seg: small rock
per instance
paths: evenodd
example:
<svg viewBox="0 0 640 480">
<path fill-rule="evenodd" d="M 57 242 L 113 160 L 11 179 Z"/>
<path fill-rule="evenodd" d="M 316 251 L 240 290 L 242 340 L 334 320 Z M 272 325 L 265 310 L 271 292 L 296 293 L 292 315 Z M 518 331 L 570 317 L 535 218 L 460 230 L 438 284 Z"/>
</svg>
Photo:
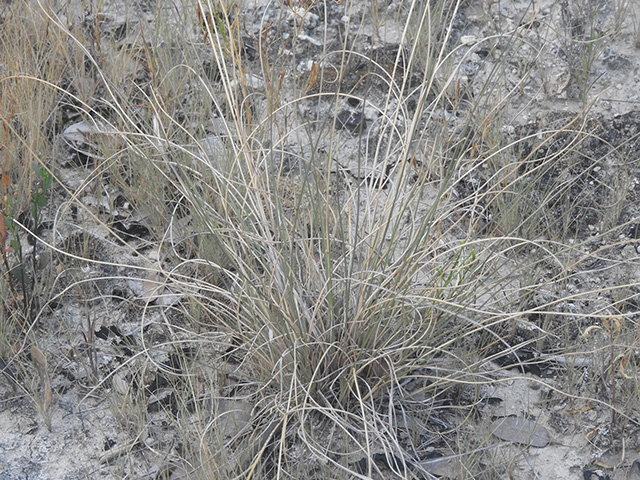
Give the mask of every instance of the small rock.
<svg viewBox="0 0 640 480">
<path fill-rule="evenodd" d="M 464 35 L 460 37 L 460 40 L 461 44 L 466 45 L 472 45 L 476 43 L 477 43 L 477 37 L 474 35 Z"/>
<path fill-rule="evenodd" d="M 364 116 L 361 112 L 357 112 L 348 110 L 342 110 L 337 116 L 337 124 L 339 128 L 345 129 L 350 131 L 353 133 L 360 133 L 366 129 L 366 120 Z"/>
</svg>

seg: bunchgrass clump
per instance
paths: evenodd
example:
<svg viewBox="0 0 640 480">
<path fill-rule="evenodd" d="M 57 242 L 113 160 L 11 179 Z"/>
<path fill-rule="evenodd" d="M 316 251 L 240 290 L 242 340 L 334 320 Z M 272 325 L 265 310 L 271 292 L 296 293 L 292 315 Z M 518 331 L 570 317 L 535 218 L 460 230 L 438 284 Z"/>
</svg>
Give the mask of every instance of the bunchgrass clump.
<svg viewBox="0 0 640 480">
<path fill-rule="evenodd" d="M 623 244 L 618 238 L 634 221 L 624 217 L 631 187 L 621 149 L 594 160 L 582 147 L 600 140 L 602 132 L 588 122 L 586 109 L 539 128 L 530 125 L 507 132 L 500 127 L 513 112 L 508 105 L 535 71 L 524 62 L 517 82 L 511 82 L 510 52 L 523 48 L 522 29 L 475 39 L 475 47 L 459 41 L 461 2 L 406 0 L 383 11 L 377 2 L 283 2 L 243 11 L 243 2 L 197 1 L 159 7 L 134 26 L 133 13 L 121 5 L 107 14 L 94 4 L 32 5 L 16 0 L 6 10 L 0 88 L 2 187 L 4 269 L 0 289 L 6 299 L 2 307 L 2 364 L 24 362 L 25 345 L 47 341 L 42 324 L 65 301 L 86 312 L 92 309 L 132 314 L 140 324 L 126 332 L 96 321 L 95 313 L 57 328 L 74 342 L 65 362 L 76 362 L 86 401 L 102 393 L 124 430 L 139 433 L 128 447 L 146 443 L 156 414 L 170 418 L 179 433 L 179 468 L 195 478 L 371 478 L 381 473 L 401 478 L 430 475 L 424 460 L 436 436 L 449 443 L 457 477 L 503 477 L 518 454 L 498 460 L 489 432 L 464 442 L 487 395 L 482 388 L 541 369 L 542 362 L 556 362 L 569 378 L 566 389 L 553 388 L 573 401 L 591 398 L 610 407 L 612 427 L 630 422 L 637 385 L 633 375 L 635 339 L 626 315 L 637 289 L 629 271 L 618 274 L 620 296 L 590 299 L 603 291 L 594 285 L 578 288 L 589 268 Z M 20 235 L 33 237 L 31 255 L 46 248 L 52 258 L 47 277 L 19 293 L 11 264 L 20 258 Z M 589 74 L 606 36 L 593 21 L 579 57 L 571 66 L 585 105 L 594 82 Z M 43 346 L 31 350 L 43 388 L 42 414 L 51 415 L 50 355 Z M 496 56 L 479 89 L 461 71 L 479 50 Z M 577 369 L 594 367 L 609 390 L 604 395 L 583 384 Z M 323 42 L 304 33 L 313 22 L 322 22 Z M 340 38 L 329 41 L 335 19 L 346 24 Z M 121 343 L 112 350 L 98 341 L 117 334 Z M 73 340 L 73 325 L 81 325 L 82 341 Z M 100 364 L 103 357 L 118 358 L 118 366 Z M 28 292 L 28 309 L 15 309 Z M 55 192 L 55 209 L 43 211 Z M 106 258 L 109 247 L 123 257 Z M 21 5 L 28 21 L 19 23 Z M 19 218 L 25 210 L 34 222 Z"/>
</svg>

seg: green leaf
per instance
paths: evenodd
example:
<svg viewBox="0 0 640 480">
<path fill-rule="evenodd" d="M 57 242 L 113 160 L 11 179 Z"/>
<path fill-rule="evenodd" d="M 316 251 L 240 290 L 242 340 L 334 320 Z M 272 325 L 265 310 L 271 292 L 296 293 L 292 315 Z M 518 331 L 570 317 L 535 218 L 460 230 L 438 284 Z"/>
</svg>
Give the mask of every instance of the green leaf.
<svg viewBox="0 0 640 480">
<path fill-rule="evenodd" d="M 46 195 L 42 194 L 34 194 L 33 196 L 33 200 L 36 205 L 41 208 L 45 206 L 47 200 Z"/>
<path fill-rule="evenodd" d="M 53 181 L 53 177 L 50 173 L 45 171 L 43 175 L 43 188 L 46 192 L 47 191 L 49 190 L 51 186 Z"/>
<path fill-rule="evenodd" d="M 51 186 L 53 181 L 53 177 L 51 173 L 40 165 L 36 164 L 34 168 L 35 173 L 42 179 L 42 189 L 45 193 Z"/>
<path fill-rule="evenodd" d="M 31 215 L 37 225 L 39 222 L 39 209 L 36 203 L 34 202 L 31 207 Z"/>
</svg>

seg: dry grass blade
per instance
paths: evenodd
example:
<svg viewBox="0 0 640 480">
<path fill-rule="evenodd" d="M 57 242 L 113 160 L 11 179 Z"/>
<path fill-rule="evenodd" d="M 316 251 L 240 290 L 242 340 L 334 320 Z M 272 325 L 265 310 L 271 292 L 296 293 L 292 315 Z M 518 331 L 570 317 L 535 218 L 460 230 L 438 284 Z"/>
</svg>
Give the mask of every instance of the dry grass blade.
<svg viewBox="0 0 640 480">
<path fill-rule="evenodd" d="M 38 347 L 32 346 L 30 350 L 32 360 L 40 378 L 42 396 L 37 403 L 38 408 L 40 411 L 47 427 L 50 432 L 52 428 L 52 418 L 53 412 L 51 409 L 53 401 L 53 392 L 51 386 L 50 376 L 48 370 L 46 357 Z"/>
</svg>

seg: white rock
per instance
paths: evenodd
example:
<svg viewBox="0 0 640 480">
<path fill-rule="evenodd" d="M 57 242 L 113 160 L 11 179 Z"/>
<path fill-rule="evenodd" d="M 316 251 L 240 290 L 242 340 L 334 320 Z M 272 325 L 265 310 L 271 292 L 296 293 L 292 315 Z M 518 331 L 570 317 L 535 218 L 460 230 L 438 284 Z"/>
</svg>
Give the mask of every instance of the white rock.
<svg viewBox="0 0 640 480">
<path fill-rule="evenodd" d="M 473 45 L 478 42 L 477 41 L 477 37 L 474 35 L 464 35 L 460 37 L 460 41 L 462 45 Z"/>
</svg>

